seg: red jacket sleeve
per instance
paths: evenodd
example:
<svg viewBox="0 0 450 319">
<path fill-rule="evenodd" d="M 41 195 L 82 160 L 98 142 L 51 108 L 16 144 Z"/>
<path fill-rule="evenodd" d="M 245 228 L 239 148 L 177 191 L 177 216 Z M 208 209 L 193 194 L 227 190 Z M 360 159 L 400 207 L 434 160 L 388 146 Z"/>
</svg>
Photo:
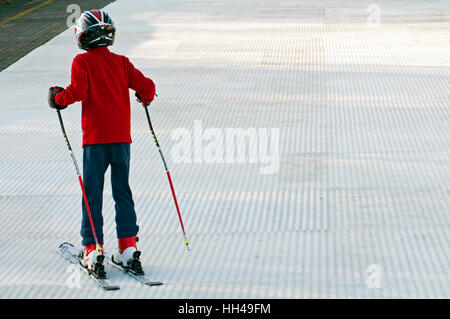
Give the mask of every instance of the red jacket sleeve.
<svg viewBox="0 0 450 319">
<path fill-rule="evenodd" d="M 88 89 L 88 80 L 87 69 L 80 55 L 77 55 L 73 61 L 71 72 L 71 83 L 64 91 L 60 93 L 55 96 L 55 102 L 60 105 L 69 105 L 76 102 L 84 99 L 87 97 Z"/>
<path fill-rule="evenodd" d="M 153 81 L 149 78 L 145 77 L 142 72 L 135 68 L 131 62 L 127 58 L 128 68 L 128 86 L 139 94 L 143 102 L 152 102 L 154 98 L 156 91 L 155 85 Z"/>
</svg>

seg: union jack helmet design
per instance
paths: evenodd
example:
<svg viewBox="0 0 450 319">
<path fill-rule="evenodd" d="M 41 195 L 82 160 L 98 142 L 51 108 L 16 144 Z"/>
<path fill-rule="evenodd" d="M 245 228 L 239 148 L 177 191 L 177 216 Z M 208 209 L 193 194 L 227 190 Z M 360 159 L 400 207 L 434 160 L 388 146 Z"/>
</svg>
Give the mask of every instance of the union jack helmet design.
<svg viewBox="0 0 450 319">
<path fill-rule="evenodd" d="M 112 45 L 114 43 L 115 31 L 116 31 L 115 26 L 111 18 L 107 12 L 101 10 L 93 9 L 82 13 L 75 25 L 75 34 L 77 42 L 79 48 L 85 50 L 96 47 Z"/>
</svg>

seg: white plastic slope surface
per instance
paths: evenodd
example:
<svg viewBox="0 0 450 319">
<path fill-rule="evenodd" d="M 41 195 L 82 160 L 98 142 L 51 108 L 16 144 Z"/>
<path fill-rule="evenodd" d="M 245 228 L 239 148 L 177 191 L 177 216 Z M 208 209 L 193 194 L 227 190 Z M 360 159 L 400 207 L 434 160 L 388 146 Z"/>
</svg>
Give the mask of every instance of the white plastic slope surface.
<svg viewBox="0 0 450 319">
<path fill-rule="evenodd" d="M 85 277 L 80 277 L 81 288 L 69 288 L 76 281 L 69 265 L 56 252 L 61 241 L 80 242 L 81 197 L 73 166 L 63 139 L 55 112 L 47 106 L 46 94 L 50 85 L 69 85 L 71 60 L 78 53 L 71 30 L 67 30 L 0 73 L 0 298 L 422 298 L 449 298 L 450 126 L 450 18 L 448 1 L 377 1 L 378 7 L 369 6 L 372 1 L 290 0 L 193 0 L 129 1 L 119 0 L 106 7 L 118 27 L 116 42 L 110 50 L 129 56 L 133 63 L 156 82 L 159 96 L 150 108 L 151 118 L 170 168 L 192 250 L 188 253 L 183 246 L 183 239 L 162 163 L 151 137 L 143 109 L 132 100 L 132 144 L 131 183 L 138 215 L 143 263 L 151 278 L 165 282 L 164 287 L 144 288 L 116 270 L 109 271 L 123 289 L 104 293 Z M 193 132 L 195 124 L 225 132 L 229 128 L 279 128 L 279 170 L 273 174 L 261 174 L 261 163 L 179 163 L 171 155 L 178 142 L 172 135 L 178 127 Z M 62 112 L 68 135 L 81 167 L 80 103 L 74 104 Z M 115 245 L 114 205 L 107 173 L 104 198 L 105 248 L 111 252 Z"/>
</svg>

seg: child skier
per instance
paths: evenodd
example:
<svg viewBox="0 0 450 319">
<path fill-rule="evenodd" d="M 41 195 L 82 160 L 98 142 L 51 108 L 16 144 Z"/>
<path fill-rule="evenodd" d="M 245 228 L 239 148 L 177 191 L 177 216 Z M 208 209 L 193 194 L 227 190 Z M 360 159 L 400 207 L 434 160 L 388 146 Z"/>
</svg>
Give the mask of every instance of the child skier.
<svg viewBox="0 0 450 319">
<path fill-rule="evenodd" d="M 103 258 L 96 258 L 103 254 L 103 230 L 102 203 L 104 180 L 104 175 L 108 167 L 111 166 L 111 177 L 112 193 L 115 203 L 116 232 L 118 239 L 118 247 L 113 256 L 113 261 L 131 268 L 138 273 L 143 273 L 137 250 L 136 237 L 139 229 L 137 222 L 132 195 L 129 184 L 130 152 L 131 135 L 130 130 L 130 107 L 129 88 L 135 90 L 138 101 L 147 106 L 155 97 L 155 83 L 134 67 L 127 57 L 111 53 L 107 47 L 113 44 L 115 35 L 115 26 L 107 12 L 99 10 L 91 10 L 83 13 L 77 21 L 75 31 L 78 47 L 87 51 L 74 57 L 71 72 L 71 84 L 65 89 L 58 87 L 50 87 L 48 97 L 49 105 L 53 108 L 62 110 L 74 102 L 82 101 L 82 116 L 81 123 L 83 134 L 83 177 L 85 190 L 98 240 L 101 250 L 96 250 L 95 241 L 84 202 L 82 202 L 82 214 L 81 233 L 84 249 L 81 263 L 94 272 L 101 272 L 104 276 Z"/>
</svg>

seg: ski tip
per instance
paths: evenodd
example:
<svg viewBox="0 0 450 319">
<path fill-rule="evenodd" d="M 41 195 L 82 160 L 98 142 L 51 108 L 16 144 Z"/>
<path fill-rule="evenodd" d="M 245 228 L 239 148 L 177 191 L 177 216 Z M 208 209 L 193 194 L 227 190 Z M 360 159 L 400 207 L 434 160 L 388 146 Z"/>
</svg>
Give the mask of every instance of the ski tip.
<svg viewBox="0 0 450 319">
<path fill-rule="evenodd" d="M 107 286 L 102 288 L 105 290 L 110 291 L 118 290 L 121 288 L 118 286 Z"/>
<path fill-rule="evenodd" d="M 64 242 L 60 244 L 59 247 L 60 248 L 64 246 L 69 246 L 74 247 L 74 245 L 68 242 Z"/>
<path fill-rule="evenodd" d="M 144 285 L 149 286 L 161 286 L 164 284 L 161 282 L 147 282 L 145 283 L 144 284 Z"/>
<path fill-rule="evenodd" d="M 111 285 L 107 284 L 99 283 L 101 288 L 106 291 L 110 291 L 119 290 L 120 288 L 120 286 L 116 285 Z"/>
</svg>

